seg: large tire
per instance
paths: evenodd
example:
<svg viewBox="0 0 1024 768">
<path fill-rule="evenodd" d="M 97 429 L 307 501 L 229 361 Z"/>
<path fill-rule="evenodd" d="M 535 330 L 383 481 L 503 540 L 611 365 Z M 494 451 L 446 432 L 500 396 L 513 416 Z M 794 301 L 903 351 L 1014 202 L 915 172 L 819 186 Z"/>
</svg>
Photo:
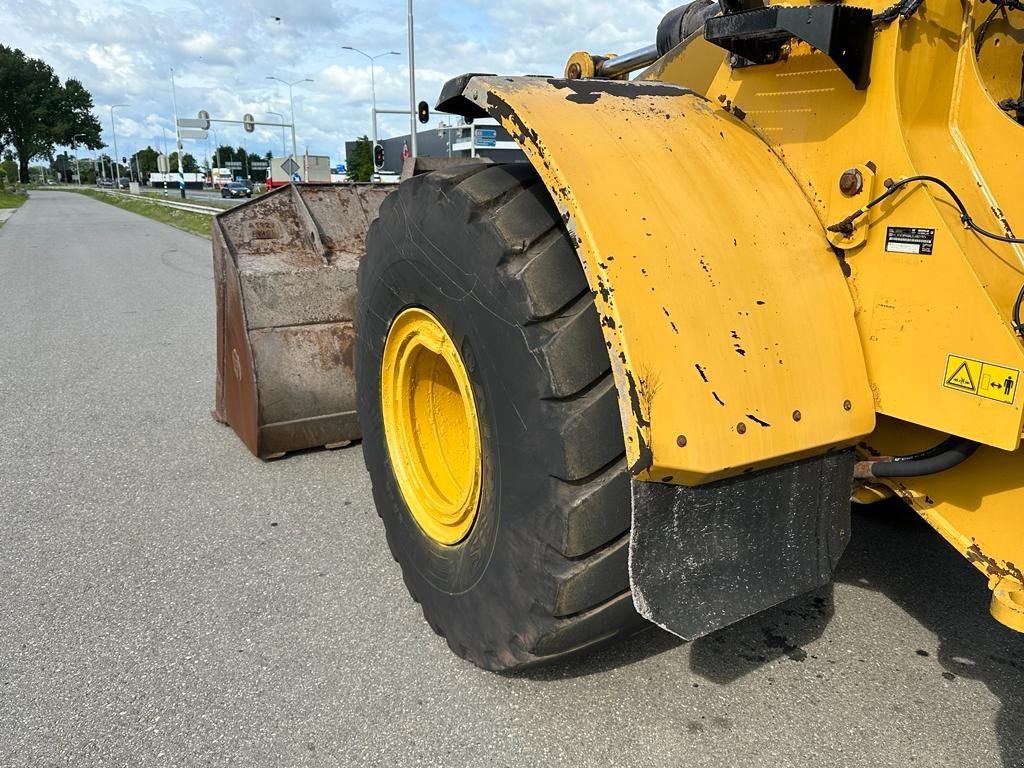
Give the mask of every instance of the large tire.
<svg viewBox="0 0 1024 768">
<path fill-rule="evenodd" d="M 512 669 L 564 656 L 641 626 L 629 593 L 627 563 L 630 517 L 629 483 L 616 393 L 594 303 L 569 236 L 546 190 L 530 165 L 467 166 L 415 177 L 387 197 L 367 237 L 367 252 L 359 271 L 356 368 L 364 456 L 389 545 L 412 596 L 421 604 L 424 617 L 455 653 L 489 670 Z M 423 307 L 436 317 L 462 357 L 475 401 L 481 444 L 482 485 L 473 527 L 458 544 L 444 545 L 427 535 L 412 517 L 395 474 L 383 424 L 381 385 L 383 353 L 393 320 L 408 307 Z"/>
</svg>

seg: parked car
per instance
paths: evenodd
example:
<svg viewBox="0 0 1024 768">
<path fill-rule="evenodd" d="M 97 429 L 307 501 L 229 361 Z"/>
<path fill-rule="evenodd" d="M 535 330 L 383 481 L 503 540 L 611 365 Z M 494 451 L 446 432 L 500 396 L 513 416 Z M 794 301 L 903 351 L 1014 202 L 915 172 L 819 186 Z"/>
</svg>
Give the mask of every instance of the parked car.
<svg viewBox="0 0 1024 768">
<path fill-rule="evenodd" d="M 126 177 L 120 177 L 118 180 L 118 187 L 121 189 L 129 189 L 130 183 L 130 179 Z"/>
<path fill-rule="evenodd" d="M 252 195 L 252 190 L 242 182 L 231 182 L 221 188 L 221 194 L 222 198 L 239 198 L 243 197 L 250 198 Z"/>
</svg>

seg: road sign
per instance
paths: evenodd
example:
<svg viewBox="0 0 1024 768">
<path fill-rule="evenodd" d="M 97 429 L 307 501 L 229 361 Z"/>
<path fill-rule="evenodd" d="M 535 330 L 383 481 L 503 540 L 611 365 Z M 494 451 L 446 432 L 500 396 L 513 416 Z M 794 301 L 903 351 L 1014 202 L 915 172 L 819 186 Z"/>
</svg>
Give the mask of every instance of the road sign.
<svg viewBox="0 0 1024 768">
<path fill-rule="evenodd" d="M 266 170 L 270 165 L 266 162 L 254 162 L 256 161 L 250 163 L 251 169 L 256 170 Z"/>
<path fill-rule="evenodd" d="M 299 170 L 299 166 L 292 157 L 290 157 L 282 163 L 282 169 L 286 174 L 290 175 L 294 175 Z"/>
<path fill-rule="evenodd" d="M 238 161 L 226 161 L 222 164 L 224 168 L 233 169 L 241 169 L 244 165 Z"/>
<path fill-rule="evenodd" d="M 298 183 L 302 181 L 301 177 L 298 173 L 294 173 L 291 178 L 292 182 Z"/>
<path fill-rule="evenodd" d="M 207 120 L 196 118 L 180 118 L 176 121 L 179 128 L 189 128 L 206 130 L 209 126 L 209 121 Z"/>
<path fill-rule="evenodd" d="M 179 129 L 179 136 L 183 139 L 193 139 L 204 140 L 208 137 L 208 132 L 204 130 Z"/>
<path fill-rule="evenodd" d="M 496 129 L 479 128 L 481 129 L 476 129 L 476 145 L 482 147 L 496 147 L 497 135 Z"/>
<path fill-rule="evenodd" d="M 344 163 L 340 163 L 336 165 L 335 170 L 336 174 L 342 174 L 346 172 L 346 167 Z"/>
<path fill-rule="evenodd" d="M 157 160 L 158 172 L 164 174 L 168 173 L 168 157 L 163 154 L 158 154 Z"/>
</svg>

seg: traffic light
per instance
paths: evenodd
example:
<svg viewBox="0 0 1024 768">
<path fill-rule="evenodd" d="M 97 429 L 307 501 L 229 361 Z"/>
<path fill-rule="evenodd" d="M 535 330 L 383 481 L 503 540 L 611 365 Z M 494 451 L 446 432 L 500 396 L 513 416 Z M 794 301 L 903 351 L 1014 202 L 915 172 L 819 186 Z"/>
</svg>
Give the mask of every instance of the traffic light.
<svg viewBox="0 0 1024 768">
<path fill-rule="evenodd" d="M 203 122 L 201 126 L 201 130 L 210 130 L 210 116 L 208 111 L 204 110 L 200 110 L 197 114 L 197 118 Z"/>
<path fill-rule="evenodd" d="M 373 157 L 375 168 L 379 170 L 384 166 L 384 148 L 380 143 L 374 145 L 373 153 Z"/>
<path fill-rule="evenodd" d="M 252 114 L 246 113 L 243 117 L 243 127 L 246 132 L 251 133 L 254 131 L 254 118 Z"/>
<path fill-rule="evenodd" d="M 418 105 L 418 118 L 420 123 L 425 124 L 429 123 L 430 117 L 430 110 L 428 102 L 424 101 L 420 101 Z"/>
<path fill-rule="evenodd" d="M 127 165 L 127 158 L 128 157 L 124 156 L 122 158 L 122 163 L 123 165 Z"/>
</svg>

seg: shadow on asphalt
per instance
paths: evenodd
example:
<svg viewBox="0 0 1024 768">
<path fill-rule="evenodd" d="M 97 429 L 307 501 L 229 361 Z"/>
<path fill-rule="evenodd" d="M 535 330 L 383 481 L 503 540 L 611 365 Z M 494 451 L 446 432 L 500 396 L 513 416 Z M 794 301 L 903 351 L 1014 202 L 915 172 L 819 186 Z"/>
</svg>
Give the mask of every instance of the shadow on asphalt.
<svg viewBox="0 0 1024 768">
<path fill-rule="evenodd" d="M 981 681 L 1002 704 L 995 723 L 1003 764 L 1007 768 L 1024 766 L 1024 637 L 993 620 L 988 611 L 990 596 L 984 576 L 952 548 L 915 513 L 901 503 L 894 501 L 866 508 L 855 516 L 854 535 L 859 546 L 851 545 L 841 563 L 837 580 L 880 592 L 936 636 L 939 673 L 949 681 L 962 677 Z M 928 653 L 922 649 L 915 649 L 920 656 Z"/>
<path fill-rule="evenodd" d="M 911 510 L 896 500 L 866 508 L 855 508 L 852 539 L 838 569 L 835 581 L 880 592 L 937 637 L 936 661 L 942 670 L 936 671 L 948 680 L 965 677 L 983 682 L 1002 704 L 995 723 L 1004 767 L 1024 767 L 1024 644 L 1020 635 L 998 624 L 988 613 L 989 596 L 984 577 Z M 690 643 L 690 666 L 694 673 L 715 684 L 728 684 L 784 656 L 796 661 L 819 658 L 804 648 L 822 635 L 834 614 L 833 585 L 826 586 Z M 684 641 L 653 627 L 622 641 L 575 659 L 514 673 L 516 677 L 543 681 L 585 676 L 634 664 L 678 647 Z M 926 649 L 896 649 L 926 657 Z"/>
</svg>

